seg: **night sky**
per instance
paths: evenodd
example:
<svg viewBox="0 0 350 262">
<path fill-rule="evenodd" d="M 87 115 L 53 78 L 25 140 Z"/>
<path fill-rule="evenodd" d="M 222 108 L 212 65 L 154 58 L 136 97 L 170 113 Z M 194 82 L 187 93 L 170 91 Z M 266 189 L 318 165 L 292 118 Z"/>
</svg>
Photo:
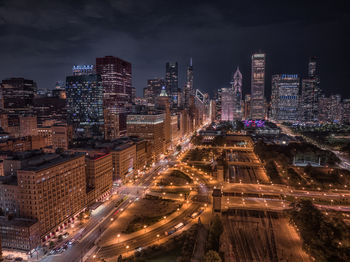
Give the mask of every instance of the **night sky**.
<svg viewBox="0 0 350 262">
<path fill-rule="evenodd" d="M 192 56 L 195 73 L 194 87 L 212 94 L 217 89 L 228 85 L 232 74 L 236 66 L 240 67 L 244 78 L 243 87 L 244 93 L 250 92 L 250 57 L 252 53 L 262 49 L 267 55 L 266 93 L 270 94 L 271 84 L 271 75 L 275 73 L 288 73 L 306 75 L 309 56 L 318 56 L 320 61 L 321 88 L 328 94 L 339 93 L 350 99 L 349 69 L 350 59 L 350 10 L 347 1 L 310 1 L 306 0 L 282 1 L 245 0 L 237 1 L 208 1 L 124 0 L 86 0 L 82 1 L 26 0 L 0 0 L 0 79 L 11 77 L 24 77 L 35 80 L 41 89 L 52 89 L 56 81 L 65 80 L 65 76 L 70 74 L 72 64 L 94 64 L 97 56 L 114 55 L 132 63 L 133 73 L 133 86 L 137 88 L 137 94 L 141 95 L 147 79 L 155 77 L 164 77 L 166 61 L 179 61 L 180 87 L 184 86 L 186 66 Z"/>
</svg>

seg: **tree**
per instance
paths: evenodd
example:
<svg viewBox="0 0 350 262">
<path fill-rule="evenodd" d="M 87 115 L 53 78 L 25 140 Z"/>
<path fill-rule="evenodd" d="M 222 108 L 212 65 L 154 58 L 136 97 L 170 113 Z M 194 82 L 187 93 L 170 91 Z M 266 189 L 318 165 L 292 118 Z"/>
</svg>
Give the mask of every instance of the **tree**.
<svg viewBox="0 0 350 262">
<path fill-rule="evenodd" d="M 223 226 L 220 218 L 217 214 L 212 221 L 209 231 L 208 240 L 208 250 L 210 250 L 219 251 L 220 243 L 220 237 L 223 231 Z"/>
<path fill-rule="evenodd" d="M 216 251 L 210 250 L 206 253 L 204 260 L 206 262 L 220 262 L 222 261 L 219 255 Z"/>
<path fill-rule="evenodd" d="M 181 145 L 177 145 L 176 150 L 180 152 L 182 148 Z"/>
</svg>

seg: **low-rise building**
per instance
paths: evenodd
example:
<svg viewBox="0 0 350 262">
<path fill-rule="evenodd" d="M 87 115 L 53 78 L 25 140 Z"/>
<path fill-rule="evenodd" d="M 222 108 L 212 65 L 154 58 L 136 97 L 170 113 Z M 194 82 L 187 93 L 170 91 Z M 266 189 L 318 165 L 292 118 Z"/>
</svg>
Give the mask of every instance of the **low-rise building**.
<svg viewBox="0 0 350 262">
<path fill-rule="evenodd" d="M 37 247 L 40 243 L 40 226 L 37 220 L 20 218 L 7 219 L 6 217 L 0 217 L 0 233 L 1 243 L 3 248 L 13 249 L 25 251 L 29 251 Z"/>
</svg>

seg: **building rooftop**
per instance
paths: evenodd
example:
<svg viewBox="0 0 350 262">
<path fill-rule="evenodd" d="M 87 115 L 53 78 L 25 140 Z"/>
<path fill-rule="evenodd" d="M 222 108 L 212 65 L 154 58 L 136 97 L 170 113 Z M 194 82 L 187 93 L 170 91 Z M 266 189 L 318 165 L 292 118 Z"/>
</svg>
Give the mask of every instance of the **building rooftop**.
<svg viewBox="0 0 350 262">
<path fill-rule="evenodd" d="M 49 153 L 47 154 L 43 154 L 30 158 L 23 168 L 19 169 L 21 170 L 28 171 L 37 171 L 46 169 L 65 162 L 78 158 L 84 155 L 85 154 L 80 153 L 68 154 L 61 154 L 61 155 L 53 153 Z"/>
<path fill-rule="evenodd" d="M 24 227 L 30 227 L 35 224 L 39 222 L 38 221 L 33 219 L 19 218 L 8 219 L 7 217 L 1 216 L 0 217 L 0 225 L 3 226 L 7 226 Z"/>
</svg>

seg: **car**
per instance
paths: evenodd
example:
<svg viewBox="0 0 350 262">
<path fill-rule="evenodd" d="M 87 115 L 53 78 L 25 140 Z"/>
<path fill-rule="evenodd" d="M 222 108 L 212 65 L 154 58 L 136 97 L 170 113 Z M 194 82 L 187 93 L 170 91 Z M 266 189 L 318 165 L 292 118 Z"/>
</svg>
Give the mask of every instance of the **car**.
<svg viewBox="0 0 350 262">
<path fill-rule="evenodd" d="M 135 250 L 135 252 L 141 252 L 142 251 L 142 247 L 136 247 Z"/>
</svg>

